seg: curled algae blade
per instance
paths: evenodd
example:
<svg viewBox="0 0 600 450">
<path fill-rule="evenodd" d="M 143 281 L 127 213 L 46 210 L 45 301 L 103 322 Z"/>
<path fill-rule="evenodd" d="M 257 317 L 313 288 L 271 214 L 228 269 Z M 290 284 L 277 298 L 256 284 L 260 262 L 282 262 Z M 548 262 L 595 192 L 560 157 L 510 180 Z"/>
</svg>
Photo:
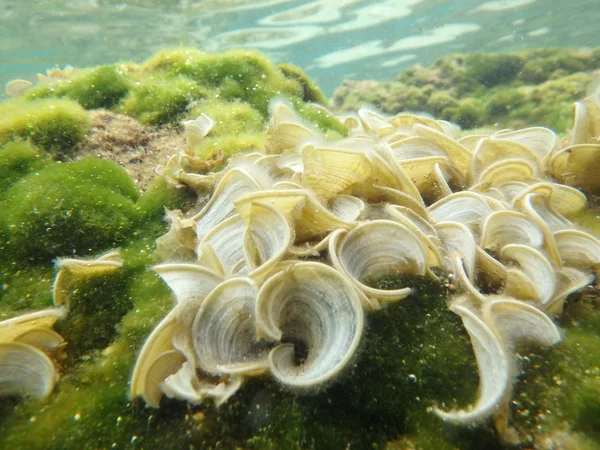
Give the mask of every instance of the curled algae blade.
<svg viewBox="0 0 600 450">
<path fill-rule="evenodd" d="M 400 223 L 388 220 L 376 220 L 362 223 L 348 233 L 341 231 L 335 232 L 330 240 L 329 247 L 329 254 L 335 268 L 345 275 L 367 296 L 384 301 L 393 301 L 403 299 L 412 292 L 409 288 L 388 290 L 372 288 L 365 282 L 374 281 L 386 276 L 402 274 L 425 275 L 427 268 L 427 250 L 420 238 L 408 228 Z"/>
<path fill-rule="evenodd" d="M 510 244 L 503 247 L 500 252 L 500 258 L 504 260 L 510 260 L 516 262 L 524 274 L 531 282 L 534 288 L 535 296 L 531 298 L 538 300 L 543 304 L 548 303 L 552 297 L 554 293 L 556 285 L 556 277 L 554 269 L 548 260 L 542 253 L 535 249 L 528 246 L 516 244 Z"/>
<path fill-rule="evenodd" d="M 248 267 L 251 271 L 249 275 L 252 279 L 262 280 L 285 255 L 294 240 L 294 233 L 286 217 L 275 209 L 267 205 L 259 203 L 253 203 L 251 209 L 246 229 L 243 236 L 244 244 L 244 252 Z"/>
<path fill-rule="evenodd" d="M 478 399 L 475 404 L 464 410 L 444 411 L 438 407 L 434 407 L 434 412 L 445 421 L 458 424 L 472 424 L 480 422 L 488 418 L 501 408 L 509 392 L 511 383 L 511 363 L 504 347 L 486 323 L 482 320 L 472 311 L 466 307 L 455 303 L 450 309 L 461 317 L 463 324 L 471 339 L 479 372 L 480 379 Z"/>
<path fill-rule="evenodd" d="M 511 347 L 516 343 L 531 342 L 547 346 L 554 345 L 560 341 L 561 337 L 557 327 L 545 313 L 531 305 L 508 297 L 494 296 L 482 306 L 484 320 L 504 344 Z"/>
<path fill-rule="evenodd" d="M 352 284 L 334 269 L 324 264 L 311 262 L 299 262 L 268 279 L 260 289 L 256 306 L 256 314 L 258 334 L 268 340 L 278 341 L 284 338 L 294 342 L 301 342 L 307 347 L 307 354 L 304 362 L 297 364 L 295 360 L 295 348 L 293 343 L 282 343 L 273 348 L 269 354 L 270 369 L 274 377 L 285 385 L 297 388 L 306 388 L 317 387 L 335 377 L 348 363 L 354 354 L 361 338 L 364 325 L 364 314 L 359 296 Z"/>
<path fill-rule="evenodd" d="M 217 273 L 200 265 L 199 264 L 163 264 L 155 266 L 153 269 L 167 284 L 175 296 L 178 303 L 182 303 L 203 298 L 218 284 L 223 281 L 223 277 Z"/>
<path fill-rule="evenodd" d="M 46 354 L 33 346 L 17 342 L 0 342 L 0 396 L 21 395 L 36 398 L 44 398 L 51 393 L 58 377 L 53 364 Z"/>
<path fill-rule="evenodd" d="M 255 307 L 258 288 L 250 278 L 232 278 L 218 285 L 207 297 L 203 302 L 195 318 L 191 330 L 192 340 L 199 367 L 208 373 L 215 374 L 233 372 L 255 371 L 268 367 L 267 358 L 267 348 L 257 345 L 255 313 Z"/>
</svg>

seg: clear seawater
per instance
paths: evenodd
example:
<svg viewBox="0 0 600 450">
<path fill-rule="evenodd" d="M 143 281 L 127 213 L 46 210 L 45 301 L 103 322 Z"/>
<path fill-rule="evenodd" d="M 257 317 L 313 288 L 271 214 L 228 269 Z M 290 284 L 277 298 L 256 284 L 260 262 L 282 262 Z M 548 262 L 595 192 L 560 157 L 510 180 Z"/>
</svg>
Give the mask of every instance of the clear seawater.
<svg viewBox="0 0 600 450">
<path fill-rule="evenodd" d="M 76 0 L 64 1 L 0 0 L 0 81 L 2 85 L 15 78 L 35 80 L 35 74 L 53 66 L 71 65 L 81 67 L 112 63 L 121 60 L 141 62 L 161 48 L 188 46 L 210 51 L 239 47 L 257 48 L 277 62 L 291 62 L 303 67 L 328 95 L 345 79 L 390 79 L 403 69 L 416 64 L 428 65 L 441 56 L 452 53 L 495 52 L 544 47 L 594 47 L 600 45 L 597 26 L 600 21 L 600 0 L 494 0 L 485 2 L 474 0 L 389 0 L 369 1 L 347 0 L 296 1 L 292 0 L 162 0 Z"/>
</svg>

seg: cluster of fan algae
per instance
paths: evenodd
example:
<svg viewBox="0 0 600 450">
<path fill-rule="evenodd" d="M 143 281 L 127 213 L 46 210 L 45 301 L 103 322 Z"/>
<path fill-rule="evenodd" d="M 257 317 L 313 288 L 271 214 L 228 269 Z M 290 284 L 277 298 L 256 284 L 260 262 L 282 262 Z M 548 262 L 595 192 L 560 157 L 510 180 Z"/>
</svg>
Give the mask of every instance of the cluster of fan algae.
<svg viewBox="0 0 600 450">
<path fill-rule="evenodd" d="M 590 284 L 599 268 L 599 242 L 568 219 L 585 215 L 586 199 L 574 186 L 595 196 L 599 181 L 591 174 L 598 163 L 598 99 L 592 96 L 576 105 L 576 123 L 568 147 L 562 149 L 550 129 L 536 128 L 457 138 L 457 130 L 446 122 L 405 114 L 387 118 L 367 108 L 342 119 L 348 138 L 334 140 L 297 116 L 289 102 L 271 101 L 269 126 L 253 152 L 231 157 L 225 169 L 217 173 L 227 152 L 216 151 L 207 160 L 207 143 L 231 110 L 209 102 L 197 120 L 184 122 L 189 146 L 159 169 L 158 181 L 138 200 L 132 186 L 103 161 L 89 159 L 67 164 L 38 162 L 10 166 L 37 171 L 18 182 L 7 180 L 11 211 L 25 199 L 20 217 L 10 217 L 8 250 L 23 261 L 68 253 L 67 234 L 77 238 L 77 253 L 88 254 L 111 243 L 124 246 L 94 259 L 59 258 L 53 295 L 56 308 L 0 322 L 0 343 L 23 346 L 49 369 L 32 375 L 20 352 L 17 363 L 1 366 L 2 394 L 49 395 L 58 371 L 68 372 L 41 409 L 27 402 L 19 415 L 30 414 L 23 423 L 6 419 L 0 442 L 39 448 L 91 448 L 142 444 L 164 448 L 238 446 L 253 448 L 332 448 L 377 446 L 401 436 L 417 448 L 473 447 L 472 434 L 454 435 L 454 424 L 494 424 L 502 439 L 512 439 L 506 426 L 513 387 L 519 396 L 510 405 L 525 404 L 521 383 L 512 386 L 519 370 L 514 349 L 524 341 L 550 346 L 562 338 L 553 320 L 584 322 L 597 300 L 579 302 L 560 319 L 566 297 Z M 48 215 L 48 239 L 39 239 L 28 215 L 54 214 L 68 199 L 43 206 L 41 185 L 68 173 L 72 182 L 91 176 L 83 190 L 90 198 L 74 204 L 60 221 Z M 546 373 L 569 373 L 560 364 L 589 368 L 592 357 L 576 353 L 580 344 L 592 354 L 600 350 L 592 341 L 576 336 L 563 362 L 564 342 Z M 116 225 L 77 233 L 78 224 L 90 224 L 77 210 L 103 206 L 105 197 L 110 208 L 132 216 L 122 222 L 107 210 L 105 220 Z M 168 212 L 172 230 L 153 243 L 162 228 L 154 221 L 163 204 L 184 208 Z M 473 406 L 465 407 L 475 390 L 467 340 L 469 336 L 481 381 Z M 167 201 L 170 191 L 197 191 L 198 205 Z M 5 147 L 25 157 L 37 149 L 18 141 Z M 49 328 L 53 323 L 68 342 L 68 364 L 62 364 L 63 339 Z M 168 293 L 148 265 L 167 283 L 177 302 L 171 306 Z M 588 401 L 575 410 L 578 415 L 597 404 Z M 445 304 L 444 284 L 455 294 Z M 129 375 L 133 408 L 125 393 Z M 577 418 L 584 430 L 594 421 Z M 333 116 L 313 105 L 321 118 Z M 525 376 L 534 391 L 541 387 Z M 96 230 L 107 233 L 90 241 Z M 440 418 L 449 424 L 441 434 Z M 38 436 L 53 436 L 40 443 Z"/>
<path fill-rule="evenodd" d="M 578 105 L 571 147 L 558 150 L 554 133 L 545 127 L 498 132 L 491 136 L 471 135 L 458 139 L 451 124 L 405 113 L 388 119 L 366 108 L 344 119 L 350 136 L 333 142 L 302 122 L 284 102 L 274 101 L 264 151 L 236 156 L 221 173 L 195 173 L 188 168 L 202 165 L 189 151 L 174 156 L 163 170 L 172 180 L 198 188 L 215 186 L 208 202 L 182 215 L 171 214 L 171 231 L 159 240 L 159 247 L 168 248 L 178 260 L 153 267 L 175 293 L 176 305 L 149 337 L 138 358 L 131 385 L 131 396 L 142 396 L 150 406 L 158 406 L 162 395 L 199 404 L 211 398 L 218 406 L 234 395 L 247 379 L 268 374 L 289 388 L 316 388 L 335 378 L 353 357 L 363 333 L 365 314 L 405 298 L 412 289 L 375 287 L 378 279 L 401 274 L 434 277 L 436 267 L 452 272 L 458 292 L 448 305 L 462 320 L 472 342 L 480 374 L 479 397 L 473 406 L 448 412 L 441 405 L 432 408 L 444 421 L 471 425 L 494 416 L 500 434 L 505 431 L 512 386 L 517 371 L 514 346 L 524 341 L 553 346 L 562 338 L 551 318 L 559 314 L 568 295 L 592 283 L 600 265 L 600 241 L 565 218 L 586 208 L 587 199 L 579 190 L 549 178 L 597 191 L 597 183 L 580 164 L 598 164 L 600 145 L 595 143 L 598 101 L 594 96 Z M 187 124 L 190 149 L 210 131 L 213 122 L 205 115 Z"/>
</svg>

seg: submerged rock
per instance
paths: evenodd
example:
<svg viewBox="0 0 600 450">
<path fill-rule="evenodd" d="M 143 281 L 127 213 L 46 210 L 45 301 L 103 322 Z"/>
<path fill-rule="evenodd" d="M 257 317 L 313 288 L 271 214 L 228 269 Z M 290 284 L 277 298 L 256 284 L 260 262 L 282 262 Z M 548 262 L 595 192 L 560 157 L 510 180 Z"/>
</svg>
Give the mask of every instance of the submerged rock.
<svg viewBox="0 0 600 450">
<path fill-rule="evenodd" d="M 395 114 L 402 111 L 426 112 L 437 118 L 455 122 L 465 129 L 480 127 L 519 128 L 529 126 L 546 126 L 563 133 L 570 128 L 572 123 L 572 103 L 584 97 L 586 88 L 598 76 L 593 72 L 600 69 L 600 50 L 539 49 L 514 53 L 455 55 L 442 57 L 429 67 L 417 67 L 405 70 L 391 82 L 363 81 L 347 81 L 333 93 L 333 105 L 343 111 L 358 109 L 363 104 L 371 104 L 387 114 Z"/>
</svg>

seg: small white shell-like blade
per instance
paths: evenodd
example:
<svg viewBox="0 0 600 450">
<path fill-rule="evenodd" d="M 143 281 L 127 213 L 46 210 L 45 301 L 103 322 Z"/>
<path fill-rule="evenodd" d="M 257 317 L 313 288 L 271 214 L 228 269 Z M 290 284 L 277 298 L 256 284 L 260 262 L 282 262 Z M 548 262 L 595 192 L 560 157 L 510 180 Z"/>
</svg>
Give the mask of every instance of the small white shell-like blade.
<svg viewBox="0 0 600 450">
<path fill-rule="evenodd" d="M 371 163 L 371 174 L 364 182 L 356 183 L 351 186 L 351 194 L 359 197 L 371 202 L 380 194 L 375 186 L 382 185 L 392 189 L 395 189 L 411 197 L 418 202 L 422 202 L 422 198 L 418 190 L 404 170 L 393 158 L 390 150 L 380 146 L 379 151 L 384 155 L 382 156 L 378 151 L 370 150 L 366 153 Z"/>
<path fill-rule="evenodd" d="M 538 290 L 532 281 L 521 269 L 512 267 L 513 268 L 508 267 L 506 272 L 507 274 L 505 287 L 503 292 L 505 295 L 514 297 L 523 300 L 532 300 L 541 301 Z"/>
<path fill-rule="evenodd" d="M 479 247 L 477 247 L 476 254 L 476 259 L 477 275 L 480 285 L 484 286 L 487 291 L 496 290 L 500 289 L 506 281 L 507 277 L 507 270 L 505 266 Z"/>
<path fill-rule="evenodd" d="M 306 200 L 308 193 L 302 189 L 297 189 L 273 189 L 250 193 L 242 196 L 236 200 L 235 205 L 238 212 L 244 221 L 248 223 L 253 204 L 258 203 L 267 204 L 277 210 L 287 218 L 291 219 L 296 211 L 301 210 Z"/>
<path fill-rule="evenodd" d="M 496 138 L 487 138 L 479 141 L 471 162 L 471 176 L 473 180 L 478 180 L 483 171 L 495 163 L 503 160 L 512 159 L 521 159 L 527 162 L 533 167 L 539 167 L 541 161 L 534 152 L 524 145 L 514 141 Z"/>
<path fill-rule="evenodd" d="M 507 202 L 512 202 L 514 198 L 520 195 L 530 186 L 528 183 L 520 181 L 511 181 L 499 185 L 493 186 L 502 192 Z"/>
<path fill-rule="evenodd" d="M 223 177 L 215 189 L 210 200 L 200 212 L 190 219 L 196 223 L 196 232 L 199 239 L 205 236 L 210 230 L 229 217 L 235 214 L 235 210 L 234 201 L 243 195 L 260 189 L 260 185 L 252 175 L 243 169 L 235 168 L 227 172 Z"/>
<path fill-rule="evenodd" d="M 521 244 L 536 248 L 540 248 L 544 241 L 544 236 L 538 227 L 524 214 L 513 211 L 505 210 L 501 211 L 497 211 L 489 215 L 484 222 L 482 233 L 480 246 L 484 249 L 488 249 L 495 252 L 499 252 L 503 246 L 510 244 Z"/>
<path fill-rule="evenodd" d="M 24 95 L 26 91 L 27 91 L 33 86 L 32 82 L 26 80 L 16 79 L 18 80 L 13 80 L 7 83 L 5 87 L 5 92 L 7 96 L 12 97 L 18 97 Z"/>
<path fill-rule="evenodd" d="M 519 266 L 521 270 L 531 281 L 537 294 L 534 298 L 545 305 L 552 297 L 556 287 L 556 275 L 554 269 L 546 257 L 539 251 L 529 246 L 516 244 L 508 244 L 501 249 L 499 257 L 503 260 L 510 260 L 516 262 Z"/>
<path fill-rule="evenodd" d="M 0 333 L 4 333 L 6 329 L 18 326 L 26 326 L 26 328 L 51 328 L 57 320 L 65 317 L 68 311 L 63 307 L 55 307 L 30 313 L 22 314 L 6 320 L 0 321 Z"/>
<path fill-rule="evenodd" d="M 270 352 L 269 359 L 271 370 L 275 378 L 286 385 L 298 388 L 306 388 L 317 387 L 336 376 L 348 363 L 354 354 L 362 335 L 364 324 L 364 313 L 358 293 L 349 281 L 334 269 L 321 263 L 305 262 L 293 265 L 268 279 L 260 289 L 256 307 L 257 328 L 259 335 L 277 341 L 283 337 L 294 342 L 303 342 L 307 349 L 306 360 L 298 366 L 295 361 L 293 344 L 280 344 Z"/>
<path fill-rule="evenodd" d="M 475 271 L 476 253 L 477 245 L 471 231 L 464 225 L 458 222 L 438 222 L 435 226 L 438 235 L 448 255 L 455 253 L 461 256 L 465 269 L 467 275 L 471 282 L 475 283 Z"/>
<path fill-rule="evenodd" d="M 224 368 L 229 365 L 237 366 L 239 372 L 243 369 L 239 366 L 246 366 L 250 372 L 259 367 L 268 367 L 267 357 L 268 349 L 257 344 L 255 313 L 255 306 L 258 289 L 255 283 L 249 278 L 232 278 L 220 284 L 209 294 L 202 304 L 194 320 L 191 330 L 192 341 L 198 364 L 200 368 L 208 373 L 215 374 L 223 373 Z"/>
<path fill-rule="evenodd" d="M 477 183 L 492 186 L 500 185 L 507 182 L 518 181 L 526 181 L 531 179 L 536 176 L 539 170 L 537 166 L 524 159 L 518 158 L 510 158 L 493 163 L 484 169 L 478 176 Z"/>
<path fill-rule="evenodd" d="M 233 266 L 244 258 L 243 245 L 243 237 L 246 227 L 244 222 L 237 213 L 221 222 L 208 232 L 200 242 L 199 251 L 203 244 L 208 243 L 214 251 L 220 262 L 226 276 L 231 275 Z M 199 259 L 202 254 L 198 251 Z"/>
<path fill-rule="evenodd" d="M 338 229 L 343 229 L 347 230 L 351 229 L 356 225 L 352 222 L 346 222 L 331 212 L 312 195 L 308 195 L 306 199 L 306 203 L 300 212 L 294 217 L 296 241 L 301 242 L 310 241 L 322 238 L 328 233 Z"/>
<path fill-rule="evenodd" d="M 199 381 L 194 367 L 189 361 L 185 361 L 178 371 L 168 376 L 160 385 L 160 390 L 168 397 L 183 400 L 193 404 L 200 404 L 204 401 L 205 397 L 199 390 Z"/>
<path fill-rule="evenodd" d="M 405 193 L 387 186 L 375 184 L 372 186 L 374 195 L 371 199 L 372 202 L 387 202 L 410 209 L 421 217 L 426 220 L 431 220 L 427 209 L 422 199 L 417 200 Z"/>
<path fill-rule="evenodd" d="M 1 342 L 0 347 L 0 397 L 14 395 L 26 396 L 38 399 L 46 397 L 51 393 L 58 378 L 54 365 L 45 353 L 32 346 L 23 343 L 13 342 Z"/>
<path fill-rule="evenodd" d="M 480 379 L 478 401 L 466 410 L 444 411 L 436 407 L 433 411 L 445 421 L 458 424 L 475 424 L 488 418 L 501 408 L 505 402 L 511 385 L 511 362 L 504 347 L 489 327 L 471 311 L 462 305 L 453 304 L 450 309 L 460 316 L 466 329 L 470 336 L 479 372 Z"/>
<path fill-rule="evenodd" d="M 429 127 L 443 134 L 447 126 L 444 126 L 438 121 L 422 115 L 418 115 L 410 113 L 402 113 L 388 119 L 389 122 L 396 128 L 396 132 L 402 133 L 408 135 L 414 135 L 413 127 L 418 124 Z"/>
<path fill-rule="evenodd" d="M 458 253 L 454 252 L 449 255 L 452 265 L 453 272 L 455 276 L 455 282 L 460 290 L 466 293 L 467 297 L 476 301 L 478 305 L 487 301 L 485 296 L 475 288 L 473 281 L 469 278 L 465 269 L 464 261 Z"/>
<path fill-rule="evenodd" d="M 479 224 L 483 218 L 487 216 L 492 212 L 492 208 L 483 196 L 474 192 L 465 191 L 463 192 L 457 192 L 443 198 L 429 207 L 429 212 L 432 219 L 436 222 L 458 222 L 468 226 L 473 226 L 473 224 Z"/>
<path fill-rule="evenodd" d="M 483 319 L 496 334 L 500 340 L 510 347 L 517 343 L 528 342 L 549 346 L 556 344 L 561 338 L 558 328 L 544 312 L 524 302 L 501 296 L 492 296 L 483 306 Z"/>
<path fill-rule="evenodd" d="M 430 157 L 447 157 L 447 153 L 441 148 L 432 143 L 431 141 L 423 137 L 417 136 L 412 136 L 389 144 L 394 158 L 394 159 L 399 162 L 412 159 Z"/>
<path fill-rule="evenodd" d="M 223 277 L 217 273 L 210 270 L 200 265 L 192 264 L 163 264 L 154 266 L 153 270 L 165 281 L 175 296 L 178 303 L 204 298 L 216 285 L 223 281 Z"/>
<path fill-rule="evenodd" d="M 544 159 L 554 149 L 557 140 L 556 135 L 552 130 L 542 127 L 532 127 L 514 131 L 504 131 L 498 132 L 494 135 L 500 138 L 512 141 L 517 142 L 526 146 L 536 154 L 540 161 Z"/>
<path fill-rule="evenodd" d="M 435 230 L 432 226 L 410 210 L 396 205 L 391 205 L 387 204 L 384 209 L 391 219 L 405 226 L 421 240 L 421 244 L 426 250 L 426 261 L 427 267 L 441 266 L 442 262 L 442 256 L 439 249 L 439 239 L 437 239 L 437 234 Z"/>
<path fill-rule="evenodd" d="M 319 147 L 310 144 L 302 146 L 301 151 L 304 169 L 302 176 L 302 185 L 311 190 L 321 199 L 327 200 L 340 193 L 349 186 L 355 183 L 364 181 L 371 173 L 371 163 L 363 152 L 341 148 L 329 147 Z"/>
<path fill-rule="evenodd" d="M 550 161 L 550 168 L 552 175 L 562 182 L 571 186 L 581 187 L 587 190 L 595 190 L 600 188 L 600 178 L 595 174 L 600 173 L 600 144 L 581 144 L 565 148 L 553 155 Z"/>
<path fill-rule="evenodd" d="M 248 267 L 251 271 L 249 275 L 253 279 L 261 281 L 264 276 L 281 260 L 294 240 L 294 234 L 287 219 L 276 209 L 262 203 L 253 203 L 250 214 L 248 225 L 243 237 L 243 248 Z"/>
<path fill-rule="evenodd" d="M 449 171 L 445 164 L 436 163 L 433 170 L 433 174 L 435 190 L 435 199 L 440 199 L 448 196 L 452 194 L 452 190 L 448 182 L 448 180 L 452 177 L 450 169 Z"/>
<path fill-rule="evenodd" d="M 14 338 L 14 342 L 18 342 L 30 345 L 46 353 L 52 352 L 64 343 L 65 341 L 62 336 L 53 330 L 42 328 L 33 328 L 26 331 Z M 2 340 L 3 336 L 0 337 L 0 341 Z M 0 336 L 2 335 L 2 331 L 0 331 Z"/>
<path fill-rule="evenodd" d="M 330 240 L 329 253 L 335 268 L 348 276 L 366 296 L 378 298 L 383 301 L 394 301 L 404 298 L 412 291 L 408 288 L 389 290 L 376 289 L 364 284 L 384 277 L 401 274 L 424 275 L 427 269 L 426 258 L 426 250 L 421 241 L 409 228 L 396 222 L 387 220 L 376 220 L 363 223 L 344 235 L 341 231 L 335 232 Z"/>
<path fill-rule="evenodd" d="M 196 251 L 197 255 L 196 263 L 222 276 L 226 274 L 225 268 L 210 243 L 205 241 L 200 243 Z"/>
<path fill-rule="evenodd" d="M 148 406 L 155 408 L 159 408 L 161 399 L 163 394 L 161 390 L 161 383 L 169 376 L 177 372 L 182 366 L 185 361 L 185 357 L 179 352 L 175 350 L 169 350 L 158 355 L 149 366 L 145 375 L 144 390 L 142 396 Z"/>
<path fill-rule="evenodd" d="M 151 367 L 159 356 L 163 353 L 174 350 L 171 341 L 173 331 L 175 327 L 175 312 L 171 311 L 153 330 L 146 340 L 137 358 L 131 379 L 129 397 L 134 398 L 140 396 L 144 398 L 146 402 L 151 402 L 154 400 L 145 398 L 146 392 L 154 392 L 157 386 L 147 385 L 147 377 Z"/>
<path fill-rule="evenodd" d="M 551 316 L 561 312 L 564 302 L 569 295 L 583 288 L 594 281 L 594 276 L 592 273 L 581 271 L 577 269 L 569 267 L 564 267 L 557 271 L 557 282 L 558 286 L 554 298 L 546 305 L 547 311 Z"/>
<path fill-rule="evenodd" d="M 426 138 L 436 146 L 442 148 L 447 154 L 451 162 L 468 182 L 472 155 L 470 151 L 459 143 L 441 132 L 433 128 L 419 124 L 415 124 L 413 129 L 417 134 Z"/>
<path fill-rule="evenodd" d="M 288 149 L 296 149 L 299 144 L 310 139 L 320 139 L 320 133 L 316 130 L 301 121 L 288 103 L 279 99 L 273 99 L 270 103 L 269 107 L 271 114 L 271 118 L 267 129 L 265 133 L 265 150 L 267 154 L 279 154 Z"/>
<path fill-rule="evenodd" d="M 194 120 L 185 120 L 183 123 L 185 129 L 188 149 L 191 150 L 199 146 L 204 139 L 216 124 L 216 122 L 206 114 L 203 113 Z"/>
<path fill-rule="evenodd" d="M 337 195 L 332 197 L 328 203 L 328 209 L 338 218 L 345 222 L 353 222 L 357 220 L 365 208 L 365 203 L 360 199 L 356 197 L 347 195 Z"/>
<path fill-rule="evenodd" d="M 554 233 L 554 237 L 562 260 L 567 266 L 583 269 L 590 269 L 598 271 L 600 264 L 600 241 L 591 235 L 585 232 L 577 230 L 565 230 Z"/>
<path fill-rule="evenodd" d="M 364 130 L 369 132 L 378 137 L 386 136 L 394 132 L 394 127 L 385 117 L 370 109 L 365 107 L 362 107 L 358 109 L 357 113 L 362 123 Z"/>
</svg>

